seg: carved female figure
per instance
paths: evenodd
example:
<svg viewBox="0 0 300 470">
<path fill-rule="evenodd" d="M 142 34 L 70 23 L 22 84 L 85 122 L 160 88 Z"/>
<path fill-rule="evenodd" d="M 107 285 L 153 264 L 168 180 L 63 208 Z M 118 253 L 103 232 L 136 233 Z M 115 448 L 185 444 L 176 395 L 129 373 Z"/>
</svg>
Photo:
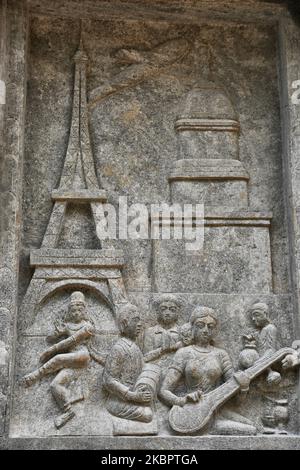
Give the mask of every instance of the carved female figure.
<svg viewBox="0 0 300 470">
<path fill-rule="evenodd" d="M 183 406 L 190 402 L 198 402 L 203 395 L 215 389 L 220 385 L 233 377 L 234 371 L 231 360 L 228 354 L 225 350 L 218 348 L 213 345 L 213 340 L 216 333 L 217 321 L 213 309 L 206 307 L 196 307 L 192 313 L 190 320 L 192 330 L 193 344 L 185 347 L 177 351 L 163 381 L 160 393 L 160 397 L 170 406 L 174 405 Z M 210 432 L 226 434 L 256 434 L 256 429 L 248 419 L 230 410 L 222 410 L 214 420 Z M 176 387 L 183 378 L 187 392 L 181 396 L 175 394 Z"/>
<path fill-rule="evenodd" d="M 90 359 L 90 355 L 87 344 L 90 339 L 94 334 L 94 327 L 86 312 L 86 306 L 84 294 L 78 291 L 71 293 L 69 309 L 64 322 L 60 324 L 56 323 L 54 333 L 46 339 L 50 342 L 54 344 L 39 356 L 43 365 L 23 378 L 24 384 L 29 386 L 48 374 L 58 373 L 50 385 L 52 395 L 63 412 L 55 421 L 56 428 L 60 428 L 68 421 L 76 415 L 72 408 L 72 404 L 84 398 L 82 394 L 76 398 L 72 397 L 69 388 L 68 388 L 75 376 L 75 370 L 87 367 Z"/>
</svg>

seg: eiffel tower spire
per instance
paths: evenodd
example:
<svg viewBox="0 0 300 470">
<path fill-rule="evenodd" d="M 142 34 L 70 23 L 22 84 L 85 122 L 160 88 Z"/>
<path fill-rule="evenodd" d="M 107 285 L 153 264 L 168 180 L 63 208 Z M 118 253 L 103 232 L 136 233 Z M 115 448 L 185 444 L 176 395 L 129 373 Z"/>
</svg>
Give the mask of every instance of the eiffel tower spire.
<svg viewBox="0 0 300 470">
<path fill-rule="evenodd" d="M 54 199 L 60 192 L 62 193 L 67 189 L 87 189 L 94 190 L 99 189 L 98 183 L 95 171 L 89 132 L 88 121 L 86 91 L 86 70 L 88 58 L 84 50 L 82 35 L 79 47 L 74 57 L 75 67 L 75 78 L 72 117 L 68 146 L 64 166 L 61 177 L 58 193 L 54 193 Z"/>
<path fill-rule="evenodd" d="M 88 59 L 84 49 L 82 35 L 81 35 L 79 47 L 74 57 L 75 67 L 75 72 L 73 102 L 71 125 L 67 150 L 60 180 L 59 186 L 56 190 L 52 191 L 52 198 L 55 204 L 54 205 L 51 218 L 43 240 L 42 246 L 54 247 L 57 243 L 61 228 L 61 224 L 65 214 L 66 206 L 68 202 L 84 203 L 90 202 L 94 218 L 96 225 L 98 217 L 97 212 L 97 204 L 107 201 L 106 192 L 102 189 L 100 189 L 96 174 L 89 132 L 86 90 L 86 71 Z"/>
</svg>

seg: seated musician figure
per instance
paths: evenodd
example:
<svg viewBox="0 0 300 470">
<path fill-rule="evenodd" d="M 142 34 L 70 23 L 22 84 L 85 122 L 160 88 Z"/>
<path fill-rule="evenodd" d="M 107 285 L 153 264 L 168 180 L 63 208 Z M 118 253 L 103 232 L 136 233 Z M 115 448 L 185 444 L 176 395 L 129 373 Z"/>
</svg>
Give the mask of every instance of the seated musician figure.
<svg viewBox="0 0 300 470">
<path fill-rule="evenodd" d="M 176 405 L 183 406 L 189 402 L 198 402 L 204 394 L 208 393 L 215 389 L 220 385 L 233 377 L 234 371 L 232 363 L 228 354 L 225 350 L 218 348 L 213 345 L 213 340 L 216 334 L 217 320 L 213 309 L 206 307 L 199 306 L 194 309 L 190 319 L 193 341 L 192 345 L 184 347 L 177 351 L 163 381 L 160 392 L 160 396 L 163 401 L 170 406 Z M 212 421 L 209 431 L 210 433 L 225 434 L 251 435 L 256 434 L 256 428 L 251 421 L 237 413 L 229 409 L 223 408 Z M 186 393 L 180 396 L 175 393 L 177 386 L 183 379 L 186 389 Z"/>
<path fill-rule="evenodd" d="M 118 323 L 121 335 L 120 339 L 114 344 L 110 352 L 107 356 L 103 373 L 103 383 L 108 395 L 106 405 L 107 410 L 115 417 L 147 423 L 152 422 L 153 416 L 154 403 L 156 398 L 156 390 L 160 375 L 160 368 L 155 365 L 145 366 L 142 352 L 136 342 L 142 330 L 142 322 L 137 308 L 133 305 L 128 303 L 120 308 L 118 314 Z"/>
</svg>

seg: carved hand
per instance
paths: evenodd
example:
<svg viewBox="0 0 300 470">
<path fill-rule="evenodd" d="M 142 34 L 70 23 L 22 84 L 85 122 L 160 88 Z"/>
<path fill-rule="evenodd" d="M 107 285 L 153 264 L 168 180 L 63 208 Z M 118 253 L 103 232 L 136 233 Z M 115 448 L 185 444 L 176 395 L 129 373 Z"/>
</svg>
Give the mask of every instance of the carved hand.
<svg viewBox="0 0 300 470">
<path fill-rule="evenodd" d="M 187 397 L 185 396 L 183 397 L 177 397 L 175 402 L 174 400 L 172 404 L 182 407 L 187 403 Z"/>
<path fill-rule="evenodd" d="M 170 345 L 170 352 L 174 352 L 181 348 L 183 345 L 183 344 L 180 340 L 179 342 L 173 343 Z"/>
<path fill-rule="evenodd" d="M 239 371 L 234 374 L 235 381 L 236 380 L 240 387 L 241 392 L 246 392 L 249 390 L 250 380 L 250 379 L 245 372 L 241 371 Z"/>
<path fill-rule="evenodd" d="M 172 352 L 178 349 L 174 347 L 176 346 L 173 344 L 171 345 L 165 346 L 161 348 L 161 352 L 164 353 Z"/>
<path fill-rule="evenodd" d="M 66 332 L 66 327 L 65 323 L 60 322 L 62 321 L 56 320 L 54 323 L 55 332 L 59 334 L 65 334 Z"/>
<path fill-rule="evenodd" d="M 164 335 L 163 341 L 162 352 L 165 353 L 170 351 L 172 344 L 171 339 L 168 335 Z"/>
<path fill-rule="evenodd" d="M 292 368 L 300 364 L 300 359 L 296 350 L 294 354 L 288 354 L 282 361 L 282 367 L 285 369 Z"/>
<path fill-rule="evenodd" d="M 67 329 L 65 324 L 58 320 L 57 319 L 54 323 L 54 331 L 52 335 L 47 336 L 47 342 L 50 343 L 56 342 L 60 337 L 66 335 L 67 333 Z"/>
<path fill-rule="evenodd" d="M 139 390 L 131 392 L 130 390 L 126 395 L 126 398 L 130 401 L 138 403 L 147 403 L 151 402 L 152 398 L 152 395 L 150 391 L 143 389 L 139 389 Z"/>
<path fill-rule="evenodd" d="M 176 342 L 171 336 L 167 336 L 165 339 L 165 343 L 163 347 L 162 348 L 162 353 L 171 352 L 177 351 L 182 345 L 182 343 L 180 342 Z"/>
<path fill-rule="evenodd" d="M 202 393 L 199 389 L 198 391 L 190 393 L 186 395 L 186 400 L 192 402 L 196 403 L 197 402 L 201 399 L 202 395 Z"/>
</svg>

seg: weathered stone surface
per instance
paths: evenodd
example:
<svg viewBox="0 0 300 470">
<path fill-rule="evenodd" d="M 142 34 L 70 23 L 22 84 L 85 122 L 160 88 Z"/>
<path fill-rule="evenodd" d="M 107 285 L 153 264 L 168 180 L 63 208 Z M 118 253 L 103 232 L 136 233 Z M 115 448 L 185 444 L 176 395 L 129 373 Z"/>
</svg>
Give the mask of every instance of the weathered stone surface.
<svg viewBox="0 0 300 470">
<path fill-rule="evenodd" d="M 2 329 L 1 333 L 2 347 L 2 363 L 0 374 L 1 409 L 0 414 L 0 436 L 8 431 L 13 381 L 14 359 L 14 350 L 16 339 L 16 322 L 19 262 L 19 249 L 21 216 L 22 181 L 24 130 L 24 118 L 26 94 L 26 64 L 27 26 L 26 3 L 16 0 L 10 2 L 2 1 L 0 5 L 1 16 L 1 69 L 0 78 L 5 80 L 6 88 L 6 105 L 0 105 L 0 123 L 1 195 L 0 263 L 0 282 L 1 286 L 0 301 L 1 313 L 0 322 Z"/>
<path fill-rule="evenodd" d="M 72 439 L 72 448 L 85 450 L 112 449 L 144 450 L 146 448 L 150 450 L 160 450 L 162 449 L 171 451 L 176 450 L 233 450 L 299 450 L 299 436 L 293 436 L 216 436 L 194 437 L 180 437 L 176 436 L 168 437 L 156 437 L 147 436 L 147 438 L 138 436 L 133 439 L 132 437 L 119 437 L 115 436 L 113 439 L 109 437 L 81 437 Z M 19 438 L 3 440 L 0 444 L 0 449 L 27 450 L 52 449 L 67 450 L 71 448 L 70 438 L 66 437 L 61 437 L 58 439 L 54 437 L 48 437 L 47 439 L 27 438 Z"/>
<path fill-rule="evenodd" d="M 0 347 L 0 448 L 129 448 L 134 449 L 299 448 L 299 366 L 298 165 L 297 107 L 289 94 L 299 70 L 299 28 L 283 5 L 258 0 L 202 2 L 184 0 L 159 2 L 90 0 L 84 3 L 73 0 L 61 2 L 2 0 L 0 6 L 1 79 L 6 85 L 6 105 L 0 104 L 1 182 Z M 151 214 L 151 204 L 204 204 L 204 243 L 200 250 L 188 252 L 185 240 L 150 239 L 145 233 L 155 227 L 161 230 L 168 222 L 168 214 Z M 120 210 L 123 204 L 143 204 L 145 232 L 140 224 L 139 236 L 104 239 L 100 234 L 107 203 Z M 174 232 L 185 218 L 175 213 L 171 218 Z M 190 225 L 198 223 L 192 210 Z M 128 217 L 130 221 L 137 215 L 133 208 Z M 118 231 L 125 229 L 119 219 Z"/>
</svg>

